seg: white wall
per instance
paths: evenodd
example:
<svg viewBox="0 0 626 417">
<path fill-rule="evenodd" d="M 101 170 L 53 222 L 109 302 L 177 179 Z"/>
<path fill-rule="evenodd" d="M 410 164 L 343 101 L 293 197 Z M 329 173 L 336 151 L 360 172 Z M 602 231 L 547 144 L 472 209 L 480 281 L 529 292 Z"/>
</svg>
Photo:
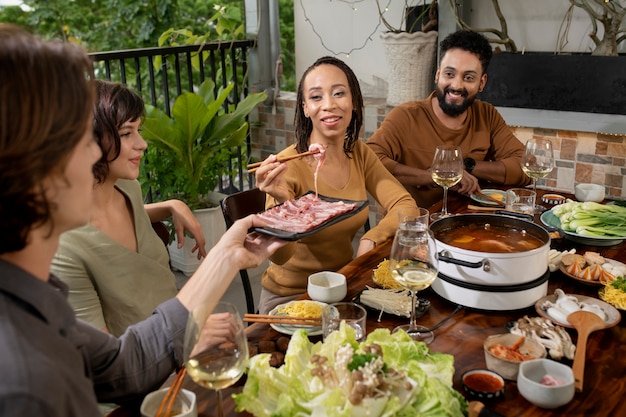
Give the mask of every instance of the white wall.
<svg viewBox="0 0 626 417">
<path fill-rule="evenodd" d="M 379 21 L 376 0 L 294 0 L 294 9 L 296 48 L 296 75 L 299 79 L 304 70 L 318 58 L 324 55 L 335 55 L 347 62 L 359 78 L 365 97 L 386 97 L 387 65 L 379 34 L 387 29 Z M 515 41 L 519 50 L 555 51 L 563 18 L 569 6 L 569 0 L 500 0 L 501 11 L 507 19 L 510 35 Z M 521 109 L 506 112 L 505 118 L 509 124 L 562 129 L 567 129 L 573 118 L 580 121 L 585 128 L 580 130 L 622 133 L 626 131 L 622 116 L 578 113 L 569 114 Z M 580 10 L 575 9 L 564 52 L 589 52 L 593 45 L 588 36 L 591 26 L 588 16 Z M 500 27 L 493 8 L 491 0 L 464 0 L 471 25 L 475 27 Z M 387 17 L 392 24 L 399 25 L 405 0 L 379 0 L 382 5 L 388 6 Z M 440 0 L 439 8 L 449 8 L 449 0 Z M 407 0 L 409 5 L 422 4 L 420 0 Z M 620 52 L 626 52 L 626 42 L 622 42 Z M 535 124 L 522 124 L 531 121 Z"/>
<path fill-rule="evenodd" d="M 559 37 L 564 35 L 566 25 L 564 19 L 570 5 L 569 0 L 499 0 L 501 11 L 507 21 L 509 35 L 515 42 L 519 50 L 558 52 Z M 588 35 L 592 29 L 591 21 L 587 14 L 579 7 L 574 7 L 571 22 L 565 46 L 560 48 L 561 52 L 591 52 L 595 45 Z M 500 29 L 499 21 L 491 4 L 491 0 L 471 0 L 472 7 L 469 12 L 471 26 L 484 28 L 485 27 Z M 601 37 L 604 28 L 600 25 L 597 33 Z M 626 45 L 622 44 L 622 52 L 626 51 Z M 446 3 L 450 0 L 441 0 L 441 4 Z"/>
<path fill-rule="evenodd" d="M 379 22 L 376 0 L 294 0 L 295 13 L 296 61 L 297 78 L 317 58 L 324 55 L 333 55 L 345 60 L 359 77 L 365 96 L 384 97 L 384 81 L 387 77 L 387 66 L 379 35 L 387 29 Z M 556 51 L 559 37 L 559 29 L 569 5 L 569 0 L 500 0 L 501 11 L 507 19 L 510 35 L 520 50 L 539 51 Z M 588 16 L 579 8 L 575 8 L 564 52 L 589 52 L 594 44 L 588 36 L 591 26 Z M 489 27 L 500 28 L 491 0 L 466 0 L 470 24 L 474 27 Z M 405 0 L 380 0 L 381 5 L 388 5 L 388 10 L 385 15 L 392 24 L 400 25 Z M 449 8 L 449 0 L 440 0 L 440 7 Z M 409 5 L 421 4 L 421 0 L 408 0 Z M 626 53 L 626 41 L 621 44 L 621 51 Z"/>
<path fill-rule="evenodd" d="M 296 71 L 298 80 L 304 70 L 318 58 L 325 55 L 335 56 L 345 61 L 355 72 L 360 81 L 364 95 L 372 97 L 386 97 L 385 79 L 387 78 L 387 66 L 379 34 L 386 29 L 380 22 L 375 0 L 352 1 L 310 0 L 294 0 L 294 9 L 296 48 Z M 404 1 L 396 0 L 380 0 L 383 5 L 389 4 L 389 10 L 386 14 L 390 22 L 400 24 Z"/>
</svg>

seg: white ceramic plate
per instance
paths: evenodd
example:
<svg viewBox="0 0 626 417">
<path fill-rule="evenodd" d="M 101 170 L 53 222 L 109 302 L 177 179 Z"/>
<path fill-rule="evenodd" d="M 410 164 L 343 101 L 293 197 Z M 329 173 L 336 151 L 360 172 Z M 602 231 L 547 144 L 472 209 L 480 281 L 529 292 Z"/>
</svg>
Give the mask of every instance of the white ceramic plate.
<svg viewBox="0 0 626 417">
<path fill-rule="evenodd" d="M 576 276 L 566 271 L 566 267 L 561 261 L 559 264 L 559 268 L 562 273 L 569 278 L 573 279 L 581 283 L 589 285 L 598 286 L 602 286 L 605 284 L 600 281 L 590 281 Z M 624 267 L 624 264 L 618 261 L 608 258 L 604 258 L 606 262 L 614 266 Z"/>
<path fill-rule="evenodd" d="M 588 237 L 572 232 L 563 230 L 559 219 L 551 210 L 547 210 L 541 215 L 540 219 L 544 225 L 555 227 L 562 231 L 568 239 L 578 243 L 594 246 L 612 246 L 621 243 L 626 237 Z"/>
<path fill-rule="evenodd" d="M 284 334 L 290 335 L 294 334 L 297 330 L 304 329 L 309 336 L 314 336 L 321 335 L 323 331 L 321 326 L 310 326 L 290 325 L 286 325 L 275 323 L 270 323 L 270 326 L 277 331 Z M 276 315 L 274 316 L 283 315 L 278 313 L 278 311 L 288 305 L 298 302 L 302 302 L 304 301 L 312 303 L 325 307 L 328 304 L 321 302 L 309 300 L 298 300 L 276 306 L 274 309 L 269 312 L 269 315 Z"/>
<path fill-rule="evenodd" d="M 506 192 L 501 190 L 495 189 L 482 189 L 482 193 L 497 198 L 496 195 L 500 195 L 502 198 L 501 200 L 503 204 L 506 203 Z M 470 198 L 480 204 L 488 206 L 498 206 L 498 204 L 475 194 L 470 194 Z"/>
<path fill-rule="evenodd" d="M 567 268 L 562 262 L 560 263 L 559 264 L 559 270 L 567 277 L 574 280 L 586 285 L 597 286 L 603 286 L 603 283 L 599 281 L 592 281 L 581 278 L 574 275 L 570 273 L 565 269 Z"/>
<path fill-rule="evenodd" d="M 621 319 L 621 314 L 615 307 L 597 298 L 587 296 L 574 294 L 566 294 L 576 297 L 579 303 L 596 304 L 603 310 L 607 317 L 605 321 L 606 328 L 612 327 L 618 324 Z M 562 323 L 552 318 L 542 306 L 547 301 L 554 303 L 557 298 L 556 293 L 540 298 L 535 304 L 535 308 L 538 314 L 543 317 L 550 320 L 554 323 L 567 328 L 574 328 L 571 324 Z"/>
</svg>

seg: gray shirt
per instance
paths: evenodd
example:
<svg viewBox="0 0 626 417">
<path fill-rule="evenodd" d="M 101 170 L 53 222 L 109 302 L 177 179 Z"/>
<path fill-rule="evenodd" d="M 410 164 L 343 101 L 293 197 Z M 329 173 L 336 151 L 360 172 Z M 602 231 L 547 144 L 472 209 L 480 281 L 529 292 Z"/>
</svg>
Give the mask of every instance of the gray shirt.
<svg viewBox="0 0 626 417">
<path fill-rule="evenodd" d="M 0 260 L 0 375 L 0 416 L 100 416 L 96 402 L 109 402 L 124 403 L 138 400 L 147 393 L 159 387 L 177 366 L 182 364 L 183 339 L 188 312 L 176 298 L 162 303 L 149 318 L 131 327 L 118 339 L 77 319 L 67 301 L 67 286 L 52 275 L 47 283 L 39 280 L 18 267 Z"/>
</svg>

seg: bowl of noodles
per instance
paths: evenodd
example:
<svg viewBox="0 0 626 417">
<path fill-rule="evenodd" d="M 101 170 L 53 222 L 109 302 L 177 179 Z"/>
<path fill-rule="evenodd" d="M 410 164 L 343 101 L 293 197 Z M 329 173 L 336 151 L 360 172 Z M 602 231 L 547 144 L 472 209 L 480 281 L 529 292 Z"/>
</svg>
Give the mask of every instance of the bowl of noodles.
<svg viewBox="0 0 626 417">
<path fill-rule="evenodd" d="M 410 317 L 412 302 L 409 290 L 402 288 L 394 279 L 390 271 L 388 259 L 383 259 L 373 271 L 373 275 L 372 279 L 378 288 L 368 286 L 355 297 L 354 301 L 377 313 L 380 321 L 383 313 L 404 317 Z M 421 317 L 430 306 L 430 302 L 424 298 L 418 297 L 415 309 L 416 317 Z"/>
<path fill-rule="evenodd" d="M 384 289 L 394 289 L 392 290 L 403 289 L 396 281 L 393 277 L 390 270 L 389 263 L 389 259 L 383 259 L 373 271 L 373 280 L 375 284 Z"/>
<path fill-rule="evenodd" d="M 605 284 L 604 287 L 599 290 L 599 297 L 607 303 L 612 305 L 617 308 L 621 310 L 626 310 L 626 278 L 622 277 L 617 277 L 617 278 Z"/>
</svg>

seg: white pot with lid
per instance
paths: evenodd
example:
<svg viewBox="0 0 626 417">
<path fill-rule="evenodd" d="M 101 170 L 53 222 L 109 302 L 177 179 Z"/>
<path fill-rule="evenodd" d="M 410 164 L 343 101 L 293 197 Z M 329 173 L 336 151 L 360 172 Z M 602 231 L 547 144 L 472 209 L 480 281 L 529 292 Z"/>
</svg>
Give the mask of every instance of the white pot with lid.
<svg viewBox="0 0 626 417">
<path fill-rule="evenodd" d="M 533 305 L 536 300 L 546 295 L 549 275 L 548 265 L 549 261 L 550 237 L 547 230 L 531 222 L 505 215 L 483 214 L 462 214 L 437 220 L 429 226 L 436 239 L 439 256 L 439 277 L 432 285 L 433 289 L 444 298 L 464 306 L 488 310 L 515 310 Z M 460 248 L 441 241 L 441 237 L 452 230 L 467 224 L 478 225 L 482 227 L 499 226 L 518 234 L 520 238 L 529 235 L 540 240 L 541 246 L 534 249 L 504 253 L 485 252 Z"/>
</svg>

